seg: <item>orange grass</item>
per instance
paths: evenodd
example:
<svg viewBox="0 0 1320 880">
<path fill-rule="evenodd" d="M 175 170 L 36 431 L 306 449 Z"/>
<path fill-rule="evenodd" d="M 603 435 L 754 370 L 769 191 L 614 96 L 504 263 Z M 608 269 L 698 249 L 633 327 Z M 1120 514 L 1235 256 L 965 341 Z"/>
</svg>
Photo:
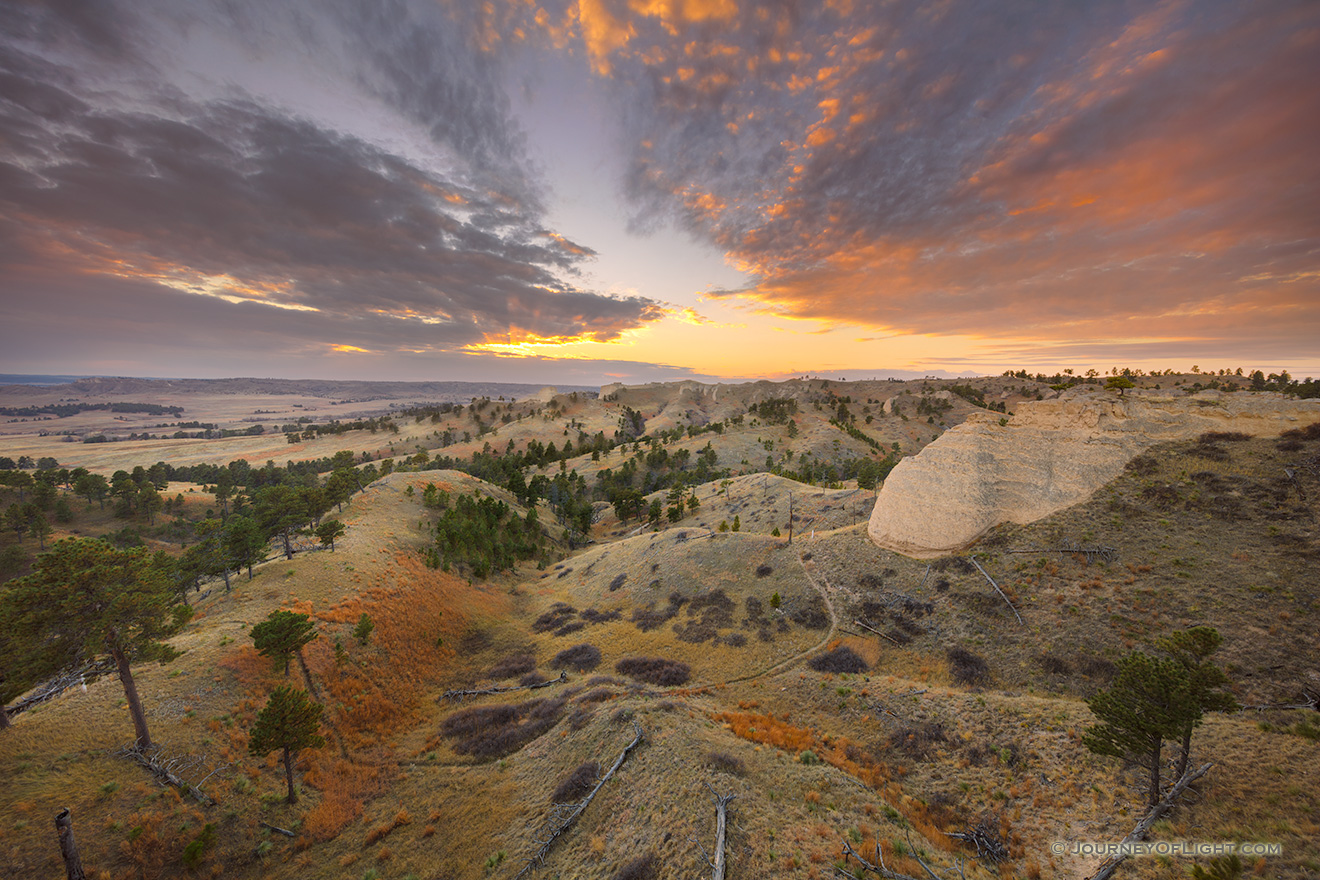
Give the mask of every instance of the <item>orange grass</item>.
<svg viewBox="0 0 1320 880">
<path fill-rule="evenodd" d="M 457 653 L 453 647 L 474 616 L 498 616 L 507 612 L 507 597 L 482 590 L 453 575 L 427 568 L 415 554 L 396 553 L 394 564 L 361 593 L 317 613 L 324 636 L 310 643 L 304 651 L 309 670 L 326 691 L 328 706 L 326 723 L 343 747 L 353 750 L 351 758 L 334 755 L 330 749 L 305 752 L 306 782 L 321 791 L 321 800 L 308 815 L 305 827 L 314 840 L 329 840 L 362 814 L 364 803 L 380 793 L 397 768 L 383 751 L 379 760 L 364 760 L 363 751 L 379 746 L 418 721 L 418 707 L 425 692 L 452 672 Z M 376 625 L 365 648 L 354 641 L 349 631 L 364 612 Z M 336 664 L 333 645 L 337 634 L 350 658 Z M 303 614 L 313 611 L 309 603 L 294 603 Z"/>
<path fill-rule="evenodd" d="M 899 783 L 892 781 L 892 771 L 886 763 L 874 761 L 863 750 L 850 748 L 851 742 L 844 736 L 821 736 L 809 728 L 798 728 L 770 714 L 726 712 L 712 715 L 714 720 L 727 724 L 735 735 L 751 741 L 771 745 L 794 754 L 810 750 L 822 760 L 875 788 L 896 809 L 932 844 L 951 853 L 955 847 L 925 803 L 907 796 Z"/>
</svg>

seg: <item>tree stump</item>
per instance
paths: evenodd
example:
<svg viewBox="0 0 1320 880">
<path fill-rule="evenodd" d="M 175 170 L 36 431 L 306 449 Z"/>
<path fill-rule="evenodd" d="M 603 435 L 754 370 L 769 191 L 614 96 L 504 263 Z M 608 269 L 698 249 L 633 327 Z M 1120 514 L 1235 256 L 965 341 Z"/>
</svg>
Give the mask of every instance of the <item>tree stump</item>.
<svg viewBox="0 0 1320 880">
<path fill-rule="evenodd" d="M 54 820 L 58 836 L 61 853 L 65 866 L 68 880 L 87 880 L 82 866 L 73 834 L 70 810 L 64 807 L 56 816 Z"/>
</svg>

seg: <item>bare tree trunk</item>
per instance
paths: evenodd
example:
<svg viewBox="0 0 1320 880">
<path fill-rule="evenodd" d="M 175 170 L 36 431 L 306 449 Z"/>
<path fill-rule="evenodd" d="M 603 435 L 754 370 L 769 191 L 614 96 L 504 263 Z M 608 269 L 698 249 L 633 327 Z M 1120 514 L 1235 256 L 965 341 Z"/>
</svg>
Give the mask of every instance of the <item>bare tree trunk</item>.
<svg viewBox="0 0 1320 880">
<path fill-rule="evenodd" d="M 58 836 L 61 853 L 65 866 L 68 880 L 87 880 L 83 869 L 73 834 L 70 810 L 66 807 L 57 814 L 54 821 Z"/>
<path fill-rule="evenodd" d="M 1149 806 L 1154 807 L 1160 803 L 1160 769 L 1162 749 L 1162 738 L 1157 734 L 1152 737 L 1152 746 L 1150 758 L 1149 799 Z"/>
<path fill-rule="evenodd" d="M 1213 763 L 1207 763 L 1198 769 L 1184 774 L 1162 800 L 1158 801 L 1122 842 L 1131 843 L 1144 840 L 1149 830 L 1173 805 L 1190 784 L 1204 775 L 1213 767 Z M 1101 864 L 1100 868 L 1089 880 L 1108 880 L 1117 868 L 1128 856 L 1120 855 L 1109 858 Z"/>
<path fill-rule="evenodd" d="M 145 716 L 130 668 L 129 660 L 122 650 L 116 647 L 111 649 L 111 655 L 115 663 L 123 688 L 135 729 L 136 737 L 136 748 L 144 750 L 152 746 Z"/>
<path fill-rule="evenodd" d="M 288 791 L 287 803 L 292 804 L 297 803 L 297 796 L 294 785 L 291 750 L 287 747 L 283 748 L 283 760 L 285 768 Z"/>
<path fill-rule="evenodd" d="M 1180 779 L 1185 774 L 1188 768 L 1190 757 L 1191 742 L 1193 730 L 1193 726 L 1189 721 L 1184 730 L 1176 776 Z"/>
<path fill-rule="evenodd" d="M 714 857 L 711 864 L 713 869 L 712 880 L 725 880 L 726 858 L 725 846 L 726 840 L 727 804 L 737 796 L 732 794 L 720 796 L 711 789 L 715 798 L 717 813 L 717 823 L 715 849 Z"/>
</svg>

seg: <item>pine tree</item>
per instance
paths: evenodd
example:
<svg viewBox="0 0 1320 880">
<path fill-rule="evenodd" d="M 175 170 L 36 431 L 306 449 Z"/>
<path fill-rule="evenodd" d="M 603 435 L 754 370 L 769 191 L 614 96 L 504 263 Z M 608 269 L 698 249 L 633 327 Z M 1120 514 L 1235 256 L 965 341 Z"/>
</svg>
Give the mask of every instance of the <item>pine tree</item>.
<svg viewBox="0 0 1320 880">
<path fill-rule="evenodd" d="M 1160 772 L 1163 741 L 1179 737 L 1201 715 L 1191 694 L 1191 685 L 1187 671 L 1175 660 L 1155 657 L 1139 652 L 1134 652 L 1121 661 L 1111 688 L 1094 694 L 1086 703 L 1101 723 L 1088 728 L 1082 739 L 1086 747 L 1095 753 L 1121 758 L 1131 756 L 1144 760 L 1149 771 L 1148 798 L 1151 806 L 1158 804 L 1160 797 Z"/>
<path fill-rule="evenodd" d="M 131 671 L 131 663 L 146 660 L 168 662 L 178 653 L 162 641 L 178 632 L 191 616 L 191 608 L 173 604 L 174 586 L 144 548 L 119 551 L 100 539 L 79 538 L 57 541 L 49 552 L 38 557 L 33 573 L 13 582 L 0 598 L 0 618 L 8 634 L 7 661 L 22 669 L 54 670 L 70 663 L 108 654 L 115 663 L 135 728 L 137 748 L 146 749 L 152 746 L 144 712 Z"/>
<path fill-rule="evenodd" d="M 352 633 L 354 637 L 358 642 L 360 646 L 364 647 L 367 645 L 371 632 L 375 629 L 375 624 L 367 613 L 363 612 L 360 617 Z"/>
<path fill-rule="evenodd" d="M 1156 647 L 1163 651 L 1183 667 L 1189 678 L 1190 698 L 1198 709 L 1196 717 L 1188 720 L 1183 729 L 1177 773 L 1178 779 L 1186 772 L 1190 761 L 1192 729 L 1200 723 L 1202 713 L 1210 711 L 1234 711 L 1240 707 L 1232 695 L 1221 690 L 1231 682 L 1226 674 L 1208 659 L 1222 645 L 1222 637 L 1214 628 L 1202 626 L 1171 634 L 1156 641 Z"/>
<path fill-rule="evenodd" d="M 277 663 L 283 662 L 284 673 L 287 678 L 291 658 L 305 645 L 317 637 L 315 626 L 309 616 L 285 610 L 273 611 L 264 621 L 253 626 L 250 634 L 259 653 L 272 658 Z"/>
<path fill-rule="evenodd" d="M 318 538 L 323 546 L 328 546 L 333 553 L 335 540 L 345 532 L 345 527 L 343 523 L 334 519 L 323 521 L 315 530 L 315 534 Z"/>
<path fill-rule="evenodd" d="M 288 789 L 287 801 L 291 804 L 297 801 L 292 768 L 294 754 L 305 748 L 319 748 L 326 742 L 318 733 L 323 706 L 308 699 L 304 691 L 282 686 L 272 693 L 266 705 L 259 713 L 250 731 L 249 752 L 256 757 L 263 757 L 276 749 L 282 751 Z"/>
</svg>

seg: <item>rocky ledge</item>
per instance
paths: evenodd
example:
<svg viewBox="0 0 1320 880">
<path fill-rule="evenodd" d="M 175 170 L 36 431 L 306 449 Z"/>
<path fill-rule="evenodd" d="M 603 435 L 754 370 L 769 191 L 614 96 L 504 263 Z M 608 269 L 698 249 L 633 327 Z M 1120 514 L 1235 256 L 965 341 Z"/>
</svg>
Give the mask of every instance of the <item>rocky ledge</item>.
<svg viewBox="0 0 1320 880">
<path fill-rule="evenodd" d="M 1126 395 L 1093 391 L 1022 404 L 1011 418 L 1003 419 L 996 413 L 977 413 L 895 467 L 881 489 L 869 525 L 868 534 L 876 545 L 916 558 L 931 558 L 962 550 L 999 522 L 1028 523 L 1082 501 L 1117 476 L 1128 461 L 1157 443 L 1194 438 L 1206 432 L 1238 432 L 1254 436 L 1276 436 L 1289 429 L 1320 421 L 1320 400 L 1299 400 L 1275 394 L 1206 391 L 1191 395 L 1175 392 L 1130 392 Z"/>
</svg>

